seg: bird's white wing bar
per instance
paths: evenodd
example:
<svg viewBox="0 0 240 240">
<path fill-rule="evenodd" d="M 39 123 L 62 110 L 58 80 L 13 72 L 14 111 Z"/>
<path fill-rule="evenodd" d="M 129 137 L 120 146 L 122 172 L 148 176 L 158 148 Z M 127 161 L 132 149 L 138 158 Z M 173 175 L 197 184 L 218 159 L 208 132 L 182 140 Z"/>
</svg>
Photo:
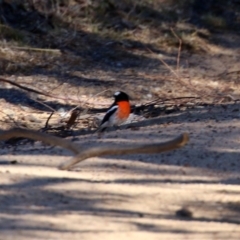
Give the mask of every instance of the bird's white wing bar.
<svg viewBox="0 0 240 240">
<path fill-rule="evenodd" d="M 107 114 L 111 112 L 115 112 L 115 110 L 119 107 L 116 105 L 114 106 L 109 109 L 108 110 L 106 113 Z"/>
</svg>

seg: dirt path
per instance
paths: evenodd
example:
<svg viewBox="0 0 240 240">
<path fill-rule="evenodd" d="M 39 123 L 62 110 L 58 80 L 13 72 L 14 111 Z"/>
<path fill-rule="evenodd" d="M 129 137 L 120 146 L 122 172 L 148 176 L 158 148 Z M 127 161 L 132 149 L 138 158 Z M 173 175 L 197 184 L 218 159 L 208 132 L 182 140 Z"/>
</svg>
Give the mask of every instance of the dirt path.
<svg viewBox="0 0 240 240">
<path fill-rule="evenodd" d="M 86 6 L 80 1 L 55 1 L 58 7 L 43 15 L 44 1 L 29 1 L 34 7 L 11 7 L 9 1 L 1 1 L 2 34 L 0 41 L 0 77 L 10 79 L 17 83 L 56 96 L 51 98 L 23 91 L 0 81 L 0 130 L 15 127 L 21 127 L 38 130 L 44 127 L 51 111 L 56 111 L 48 125 L 61 125 L 64 114 L 78 105 L 82 118 L 73 130 L 74 140 L 84 145 L 145 143 L 169 139 L 183 132 L 189 132 L 190 141 L 184 148 L 163 154 L 92 158 L 83 162 L 71 171 L 59 171 L 56 166 L 71 157 L 69 152 L 44 145 L 39 142 L 31 143 L 24 141 L 17 146 L 0 142 L 0 240 L 81 239 L 125 240 L 166 239 L 240 239 L 240 113 L 239 109 L 240 89 L 239 80 L 240 66 L 239 4 L 234 0 L 225 5 L 213 1 L 160 1 L 153 1 L 110 1 L 86 1 Z M 139 122 L 136 127 L 107 133 L 100 141 L 95 134 L 90 133 L 94 128 L 94 117 L 97 111 L 110 105 L 113 92 L 123 90 L 129 94 L 133 105 L 141 105 L 158 98 L 159 102 L 147 109 L 139 110 Z M 170 102 L 165 99 L 193 96 L 185 101 L 174 100 Z M 178 37 L 182 38 L 181 57 L 177 58 L 180 44 Z M 26 20 L 25 15 L 34 17 Z M 53 27 L 49 25 L 52 18 Z"/>
<path fill-rule="evenodd" d="M 240 165 L 239 156 L 240 131 L 239 114 L 236 110 L 236 105 L 226 108 L 201 109 L 183 113 L 170 115 L 145 121 L 138 131 L 124 130 L 108 133 L 102 141 L 97 140 L 95 135 L 79 136 L 78 141 L 89 145 L 98 143 L 111 142 L 115 144 L 124 144 L 135 142 L 144 142 L 155 141 L 159 139 L 165 140 L 181 132 L 186 131 L 190 133 L 190 143 L 185 147 L 173 152 L 157 155 L 142 155 L 88 159 L 71 172 L 57 170 L 56 166 L 69 157 L 69 153 L 57 148 L 50 148 L 37 143 L 32 146 L 28 143 L 12 152 L 5 149 L 1 150 L 0 180 L 1 184 L 0 191 L 1 196 L 0 217 L 1 239 L 98 239 L 219 239 L 239 239 L 240 233 L 240 204 L 239 200 L 240 188 Z M 191 212 L 184 211 L 176 212 L 184 208 Z M 16 165 L 8 163 L 17 160 Z"/>
</svg>

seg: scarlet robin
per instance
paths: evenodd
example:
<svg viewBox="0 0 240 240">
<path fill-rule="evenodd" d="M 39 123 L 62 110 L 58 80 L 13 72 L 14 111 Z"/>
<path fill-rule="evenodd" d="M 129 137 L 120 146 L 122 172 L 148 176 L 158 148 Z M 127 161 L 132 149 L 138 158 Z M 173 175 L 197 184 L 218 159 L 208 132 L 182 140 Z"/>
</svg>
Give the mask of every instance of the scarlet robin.
<svg viewBox="0 0 240 240">
<path fill-rule="evenodd" d="M 114 126 L 118 126 L 125 122 L 128 119 L 131 109 L 129 101 L 129 97 L 125 92 L 119 91 L 117 92 L 115 92 L 113 96 L 115 100 L 106 113 L 102 121 L 98 130 L 98 131 L 101 135 L 102 132 L 106 130 L 106 128 Z"/>
</svg>

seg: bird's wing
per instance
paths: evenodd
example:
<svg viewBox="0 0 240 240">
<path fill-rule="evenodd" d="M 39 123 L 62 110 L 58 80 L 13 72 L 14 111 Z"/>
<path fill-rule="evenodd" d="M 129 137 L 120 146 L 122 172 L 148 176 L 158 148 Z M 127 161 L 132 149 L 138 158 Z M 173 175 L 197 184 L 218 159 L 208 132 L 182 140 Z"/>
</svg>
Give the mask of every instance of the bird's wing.
<svg viewBox="0 0 240 240">
<path fill-rule="evenodd" d="M 117 111 L 118 107 L 116 104 L 115 106 L 114 106 L 110 108 L 109 109 L 103 119 L 100 125 L 101 126 L 108 121 L 113 114 Z"/>
</svg>

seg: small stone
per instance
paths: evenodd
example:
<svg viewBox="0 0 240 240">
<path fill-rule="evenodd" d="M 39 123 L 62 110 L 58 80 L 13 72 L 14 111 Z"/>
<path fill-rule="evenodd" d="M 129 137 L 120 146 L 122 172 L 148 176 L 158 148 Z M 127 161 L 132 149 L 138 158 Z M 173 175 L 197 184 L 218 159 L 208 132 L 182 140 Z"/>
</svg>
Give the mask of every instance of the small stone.
<svg viewBox="0 0 240 240">
<path fill-rule="evenodd" d="M 10 164 L 17 164 L 18 163 L 17 160 L 14 160 L 10 161 Z"/>
<path fill-rule="evenodd" d="M 182 208 L 176 211 L 176 216 L 184 218 L 192 218 L 193 216 L 193 215 L 192 211 L 186 208 Z"/>
</svg>

